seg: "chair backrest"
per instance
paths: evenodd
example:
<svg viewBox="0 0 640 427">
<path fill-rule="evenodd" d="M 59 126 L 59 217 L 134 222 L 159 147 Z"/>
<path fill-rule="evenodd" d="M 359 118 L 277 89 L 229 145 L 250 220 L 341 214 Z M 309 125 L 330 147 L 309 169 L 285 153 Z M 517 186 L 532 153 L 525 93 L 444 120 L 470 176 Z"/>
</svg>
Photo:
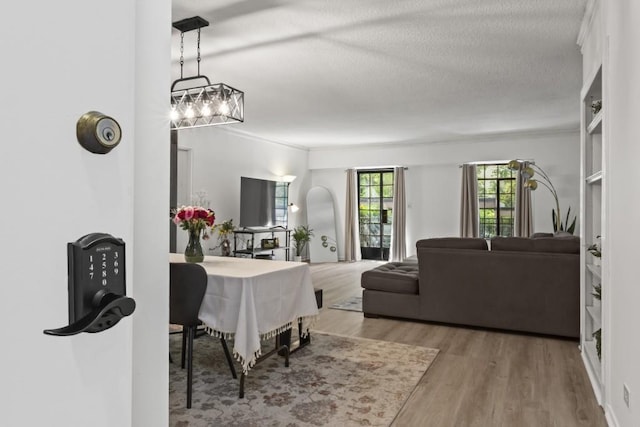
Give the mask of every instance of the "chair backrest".
<svg viewBox="0 0 640 427">
<path fill-rule="evenodd" d="M 187 326 L 197 326 L 200 322 L 198 315 L 202 300 L 206 290 L 207 284 L 207 275 L 205 269 L 201 266 L 197 264 L 187 263 L 170 263 L 170 323 Z"/>
</svg>

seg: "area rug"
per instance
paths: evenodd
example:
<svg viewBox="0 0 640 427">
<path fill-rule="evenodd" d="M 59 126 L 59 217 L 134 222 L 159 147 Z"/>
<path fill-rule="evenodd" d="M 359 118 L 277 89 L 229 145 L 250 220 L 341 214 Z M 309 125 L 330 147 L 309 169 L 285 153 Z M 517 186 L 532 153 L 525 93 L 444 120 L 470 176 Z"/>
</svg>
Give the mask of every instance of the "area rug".
<svg viewBox="0 0 640 427">
<path fill-rule="evenodd" d="M 186 409 L 186 369 L 180 369 L 180 334 L 170 336 L 170 349 L 175 363 L 170 363 L 170 427 L 200 426 L 289 426 L 388 426 L 400 410 L 438 353 L 436 349 L 312 332 L 312 344 L 291 355 L 289 368 L 284 368 L 284 359 L 275 355 L 254 367 L 246 378 L 244 399 L 238 398 L 239 382 L 232 378 L 219 340 L 208 336 L 199 337 L 194 344 L 194 376 L 192 409 Z M 267 342 L 265 350 L 272 348 L 273 342 Z"/>
<path fill-rule="evenodd" d="M 351 311 L 362 312 L 362 296 L 355 296 L 347 299 L 341 302 L 332 305 L 328 308 L 337 309 Z"/>
</svg>

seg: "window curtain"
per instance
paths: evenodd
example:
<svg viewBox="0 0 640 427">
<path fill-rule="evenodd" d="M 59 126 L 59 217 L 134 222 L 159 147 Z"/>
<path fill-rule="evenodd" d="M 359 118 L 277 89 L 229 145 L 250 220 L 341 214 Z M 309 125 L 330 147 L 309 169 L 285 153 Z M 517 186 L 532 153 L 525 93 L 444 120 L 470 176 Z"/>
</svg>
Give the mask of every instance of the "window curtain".
<svg viewBox="0 0 640 427">
<path fill-rule="evenodd" d="M 461 209 L 460 214 L 460 233 L 461 237 L 479 237 L 479 217 L 477 179 L 477 169 L 475 164 L 463 164 L 462 169 Z"/>
<path fill-rule="evenodd" d="M 516 193 L 515 216 L 515 221 L 514 234 L 518 237 L 530 237 L 533 232 L 533 226 L 531 190 L 525 186 L 525 180 L 520 172 L 518 173 L 516 179 Z"/>
<path fill-rule="evenodd" d="M 402 262 L 406 257 L 406 209 L 405 186 L 404 167 L 394 167 L 394 174 L 393 203 L 392 229 L 390 251 L 390 261 L 395 262 Z"/>
<path fill-rule="evenodd" d="M 359 225 L 357 175 L 356 169 L 347 169 L 346 193 L 345 216 L 345 261 L 357 261 L 361 259 L 361 254 L 359 232 Z"/>
</svg>

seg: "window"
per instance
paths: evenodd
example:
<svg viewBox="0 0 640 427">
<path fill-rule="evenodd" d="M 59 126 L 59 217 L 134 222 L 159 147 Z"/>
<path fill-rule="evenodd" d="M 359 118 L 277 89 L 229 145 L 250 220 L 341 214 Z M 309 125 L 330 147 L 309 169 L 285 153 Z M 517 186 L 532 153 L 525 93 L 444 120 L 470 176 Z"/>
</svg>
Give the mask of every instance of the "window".
<svg viewBox="0 0 640 427">
<path fill-rule="evenodd" d="M 480 225 L 479 234 L 481 238 L 491 238 L 497 236 L 514 236 L 515 199 L 516 179 L 515 172 L 509 169 L 507 164 L 478 164 L 477 169 Z"/>
<path fill-rule="evenodd" d="M 288 223 L 288 189 L 289 183 L 285 182 L 277 181 L 275 188 L 275 225 L 279 225 L 287 227 Z"/>
<path fill-rule="evenodd" d="M 391 239 L 393 196 L 393 188 L 394 174 L 392 170 L 358 171 L 360 237 L 362 258 L 382 260 L 388 259 Z"/>
</svg>

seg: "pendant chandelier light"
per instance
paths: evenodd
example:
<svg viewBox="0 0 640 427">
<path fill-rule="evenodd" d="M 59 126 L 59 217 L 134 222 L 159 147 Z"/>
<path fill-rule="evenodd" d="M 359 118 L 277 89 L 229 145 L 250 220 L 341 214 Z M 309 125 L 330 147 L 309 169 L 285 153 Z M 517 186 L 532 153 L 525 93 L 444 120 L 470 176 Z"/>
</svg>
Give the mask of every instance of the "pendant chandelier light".
<svg viewBox="0 0 640 427">
<path fill-rule="evenodd" d="M 209 22 L 197 16 L 174 22 L 172 26 L 181 32 L 180 51 L 180 78 L 174 81 L 171 87 L 171 110 L 170 115 L 171 129 L 179 129 L 235 123 L 244 121 L 244 92 L 222 83 L 211 84 L 207 76 L 200 74 L 200 32 L 201 28 L 208 26 Z M 183 77 L 184 55 L 184 33 L 197 29 L 197 76 Z M 200 86 L 194 86 L 176 89 L 182 83 L 189 82 L 199 80 L 207 84 Z"/>
</svg>

